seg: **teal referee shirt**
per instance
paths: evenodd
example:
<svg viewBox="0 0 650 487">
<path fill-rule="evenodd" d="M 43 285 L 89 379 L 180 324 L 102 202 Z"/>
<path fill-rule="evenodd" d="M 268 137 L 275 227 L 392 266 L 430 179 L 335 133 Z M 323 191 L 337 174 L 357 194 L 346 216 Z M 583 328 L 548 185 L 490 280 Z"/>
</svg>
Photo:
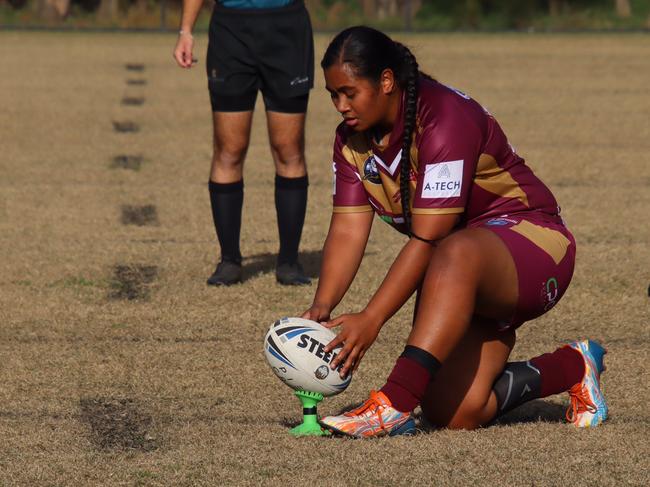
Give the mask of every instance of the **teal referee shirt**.
<svg viewBox="0 0 650 487">
<path fill-rule="evenodd" d="M 224 7 L 237 9 L 255 9 L 276 8 L 285 6 L 293 2 L 295 0 L 216 0 Z"/>
</svg>

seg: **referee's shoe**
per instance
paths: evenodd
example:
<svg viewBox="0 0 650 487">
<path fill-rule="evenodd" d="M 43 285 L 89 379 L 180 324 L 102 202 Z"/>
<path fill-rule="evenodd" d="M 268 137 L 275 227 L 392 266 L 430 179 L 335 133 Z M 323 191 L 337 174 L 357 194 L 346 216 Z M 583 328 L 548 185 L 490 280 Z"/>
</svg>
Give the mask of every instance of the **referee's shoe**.
<svg viewBox="0 0 650 487">
<path fill-rule="evenodd" d="M 222 260 L 217 266 L 214 272 L 207 280 L 208 285 L 220 286 L 222 285 L 227 286 L 243 282 L 242 281 L 242 267 L 240 263 Z"/>
<path fill-rule="evenodd" d="M 276 278 L 277 282 L 283 285 L 307 285 L 311 284 L 311 280 L 306 276 L 299 262 L 287 263 L 278 264 L 276 268 Z"/>
</svg>

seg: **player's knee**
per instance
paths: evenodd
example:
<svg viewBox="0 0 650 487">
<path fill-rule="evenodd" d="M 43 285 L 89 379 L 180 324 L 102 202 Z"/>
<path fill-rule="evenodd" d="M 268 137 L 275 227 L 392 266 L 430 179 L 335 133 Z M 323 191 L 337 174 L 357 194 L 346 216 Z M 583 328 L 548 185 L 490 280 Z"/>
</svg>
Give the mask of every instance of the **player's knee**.
<svg viewBox="0 0 650 487">
<path fill-rule="evenodd" d="M 229 168 L 239 167 L 243 164 L 247 149 L 245 144 L 230 143 L 219 145 L 215 144 L 213 158 L 213 164 L 220 167 Z"/>
<path fill-rule="evenodd" d="M 435 400 L 424 400 L 421 405 L 423 414 L 427 421 L 433 426 L 442 428 L 472 430 L 477 428 L 486 422 L 487 402 L 483 397 L 476 396 L 471 393 L 464 398 L 460 404 L 452 404 L 441 402 L 439 398 Z"/>
<path fill-rule="evenodd" d="M 448 429 L 457 430 L 473 430 L 479 428 L 481 425 L 477 418 L 469 416 L 465 417 L 454 418 L 447 426 Z"/>
<path fill-rule="evenodd" d="M 480 256 L 479 257 L 480 250 L 476 240 L 472 238 L 471 234 L 461 231 L 453 234 L 443 239 L 438 246 L 431 263 L 432 266 L 444 265 L 445 268 L 453 270 L 463 268 L 470 266 L 478 265 Z"/>
<path fill-rule="evenodd" d="M 448 423 L 446 427 L 450 429 L 456 429 L 471 430 L 481 427 L 486 421 L 486 401 L 481 399 L 470 399 L 463 402 L 461 406 Z"/>
</svg>

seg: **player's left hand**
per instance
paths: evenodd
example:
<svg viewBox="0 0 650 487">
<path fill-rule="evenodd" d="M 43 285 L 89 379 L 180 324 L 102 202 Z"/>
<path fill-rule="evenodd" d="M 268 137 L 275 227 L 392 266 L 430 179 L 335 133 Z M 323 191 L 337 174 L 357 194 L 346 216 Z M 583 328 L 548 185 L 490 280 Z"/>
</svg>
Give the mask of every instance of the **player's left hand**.
<svg viewBox="0 0 650 487">
<path fill-rule="evenodd" d="M 349 314 L 345 314 L 331 320 L 324 324 L 327 328 L 340 327 L 338 334 L 325 348 L 325 352 L 331 351 L 342 344 L 344 346 L 330 365 L 333 370 L 337 369 L 340 364 L 344 364 L 339 373 L 342 378 L 357 370 L 362 359 L 366 352 L 375 341 L 383 323 L 378 322 L 369 315 L 365 310 L 359 313 Z"/>
</svg>

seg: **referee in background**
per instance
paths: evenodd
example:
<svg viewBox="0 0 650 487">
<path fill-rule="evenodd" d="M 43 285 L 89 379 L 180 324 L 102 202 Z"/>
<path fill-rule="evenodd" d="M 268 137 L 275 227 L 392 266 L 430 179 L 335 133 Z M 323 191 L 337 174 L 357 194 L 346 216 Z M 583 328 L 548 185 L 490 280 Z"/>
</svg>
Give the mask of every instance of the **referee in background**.
<svg viewBox="0 0 650 487">
<path fill-rule="evenodd" d="M 280 245 L 276 269 L 277 282 L 286 285 L 310 284 L 298 260 L 298 250 L 306 211 L 308 180 L 304 148 L 304 131 L 309 92 L 313 86 L 314 72 L 313 36 L 309 16 L 302 0 L 217 0 L 211 17 L 206 65 L 213 118 L 214 145 L 209 184 L 209 190 L 213 219 L 221 251 L 221 258 L 214 272 L 206 282 L 210 285 L 231 285 L 242 281 L 242 257 L 239 244 L 244 190 L 243 165 L 249 144 L 253 113 L 258 90 L 262 92 L 266 110 L 270 147 L 275 166 L 275 199 Z M 204 0 L 183 0 L 181 26 L 173 57 L 181 68 L 191 68 L 193 63 L 193 27 Z"/>
</svg>

